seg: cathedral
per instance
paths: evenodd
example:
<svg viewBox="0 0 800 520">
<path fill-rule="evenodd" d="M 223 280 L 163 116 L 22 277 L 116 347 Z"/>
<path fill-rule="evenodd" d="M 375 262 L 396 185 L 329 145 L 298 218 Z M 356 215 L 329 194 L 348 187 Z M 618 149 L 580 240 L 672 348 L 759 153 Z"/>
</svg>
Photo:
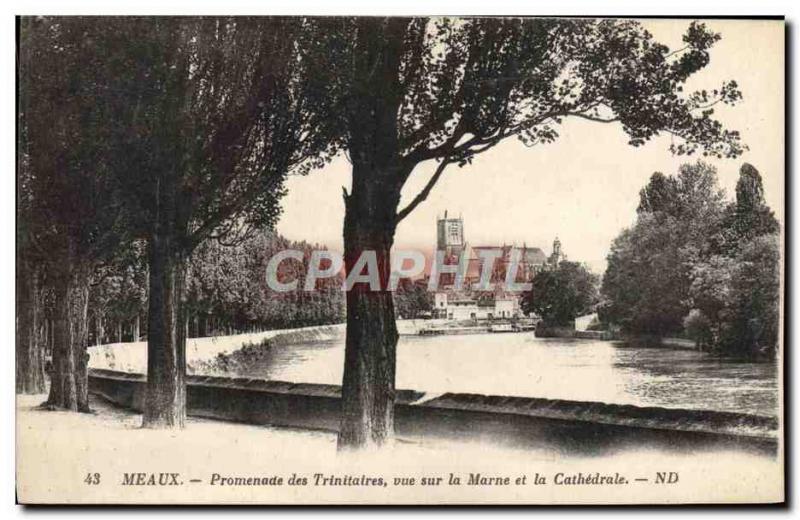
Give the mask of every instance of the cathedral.
<svg viewBox="0 0 800 520">
<path fill-rule="evenodd" d="M 491 283 L 503 282 L 512 259 L 512 255 L 516 253 L 519 257 L 516 281 L 521 283 L 530 282 L 537 273 L 543 270 L 556 268 L 561 261 L 565 260 L 558 237 L 553 241 L 552 252 L 548 257 L 539 247 L 529 247 L 525 244 L 521 247 L 514 245 L 479 245 L 469 246 L 465 239 L 464 222 L 462 217 L 449 217 L 446 210 L 443 217 L 437 218 L 437 251 L 444 251 L 447 264 L 457 264 L 461 255 L 465 254 L 469 257 L 467 273 L 465 279 L 465 287 L 471 287 L 478 283 L 483 267 L 484 259 L 491 250 L 497 257 L 494 261 L 491 278 Z M 449 275 L 442 274 L 442 285 L 449 285 L 444 278 Z M 451 274 L 448 280 L 452 280 Z"/>
<path fill-rule="evenodd" d="M 560 262 L 565 260 L 560 241 L 556 236 L 549 257 L 538 247 L 507 245 L 469 245 L 465 239 L 464 222 L 462 216 L 450 217 L 445 210 L 444 217 L 437 217 L 437 250 L 444 252 L 445 264 L 452 265 L 458 264 L 463 255 L 467 255 L 468 261 L 466 273 L 462 286 L 458 291 L 454 286 L 455 274 L 443 273 L 439 275 L 439 290 L 435 295 L 434 316 L 456 320 L 465 319 L 479 319 L 516 318 L 521 316 L 519 301 L 521 294 L 507 292 L 504 287 L 507 273 L 515 255 L 518 259 L 516 283 L 529 283 L 541 271 L 557 268 Z M 486 292 L 479 285 L 484 263 L 486 258 L 493 260 L 490 278 L 492 289 Z"/>
</svg>

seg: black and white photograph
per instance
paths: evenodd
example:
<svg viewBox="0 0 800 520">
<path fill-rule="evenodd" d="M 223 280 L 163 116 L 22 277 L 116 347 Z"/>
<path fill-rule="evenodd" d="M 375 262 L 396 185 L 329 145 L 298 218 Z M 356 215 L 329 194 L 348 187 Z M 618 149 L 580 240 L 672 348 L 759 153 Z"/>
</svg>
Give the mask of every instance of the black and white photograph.
<svg viewBox="0 0 800 520">
<path fill-rule="evenodd" d="M 16 16 L 15 368 L 16 496 L 19 504 L 235 505 L 486 505 L 779 504 L 785 502 L 786 115 L 784 18 L 483 16 L 451 14 L 433 16 L 207 15 Z"/>
</svg>

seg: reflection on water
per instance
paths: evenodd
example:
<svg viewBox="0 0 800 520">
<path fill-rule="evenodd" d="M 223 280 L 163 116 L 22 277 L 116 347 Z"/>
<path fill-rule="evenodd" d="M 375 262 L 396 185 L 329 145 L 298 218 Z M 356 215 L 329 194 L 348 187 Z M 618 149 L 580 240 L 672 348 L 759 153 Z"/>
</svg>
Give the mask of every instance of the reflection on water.
<svg viewBox="0 0 800 520">
<path fill-rule="evenodd" d="M 725 361 L 696 351 L 635 347 L 617 342 L 537 338 L 531 333 L 519 334 L 487 334 L 425 337 L 401 336 L 397 356 L 397 388 L 436 392 L 458 392 L 606 402 L 610 403 L 734 411 L 767 415 L 777 414 L 777 364 Z M 341 384 L 344 350 L 343 340 L 279 346 L 272 348 L 241 375 L 284 381 L 335 384 Z"/>
</svg>

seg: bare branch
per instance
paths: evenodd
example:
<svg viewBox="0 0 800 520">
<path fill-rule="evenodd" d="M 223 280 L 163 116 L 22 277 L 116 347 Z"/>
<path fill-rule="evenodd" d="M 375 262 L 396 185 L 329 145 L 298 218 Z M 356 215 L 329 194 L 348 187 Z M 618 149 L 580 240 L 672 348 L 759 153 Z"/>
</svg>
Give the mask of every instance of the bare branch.
<svg viewBox="0 0 800 520">
<path fill-rule="evenodd" d="M 619 121 L 619 117 L 609 118 L 604 118 L 590 115 L 580 112 L 569 112 L 564 115 L 569 116 L 573 116 L 595 122 L 604 123 L 610 123 Z"/>
<path fill-rule="evenodd" d="M 466 133 L 466 122 L 464 117 L 462 116 L 456 125 L 451 136 L 443 143 L 433 148 L 428 148 L 424 143 L 409 153 L 406 157 L 409 162 L 414 165 L 427 160 L 436 158 L 448 154 L 449 151 L 452 151 L 457 144 Z"/>
<path fill-rule="evenodd" d="M 690 49 L 692 47 L 688 45 L 671 52 L 670 52 L 663 57 L 666 59 Z"/>
<path fill-rule="evenodd" d="M 396 219 L 396 223 L 400 222 L 418 206 L 422 202 L 426 200 L 432 189 L 439 179 L 447 166 L 452 162 L 449 157 L 444 159 L 443 159 L 426 185 L 414 199 L 404 208 L 398 212 Z"/>
</svg>

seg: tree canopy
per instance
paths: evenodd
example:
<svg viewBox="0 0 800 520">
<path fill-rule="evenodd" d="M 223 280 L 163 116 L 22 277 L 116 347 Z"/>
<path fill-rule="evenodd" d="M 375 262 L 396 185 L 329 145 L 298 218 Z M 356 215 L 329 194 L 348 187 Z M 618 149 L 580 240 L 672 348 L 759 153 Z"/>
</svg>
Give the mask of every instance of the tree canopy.
<svg viewBox="0 0 800 520">
<path fill-rule="evenodd" d="M 629 136 L 629 144 L 638 147 L 661 133 L 675 138 L 669 149 L 676 154 L 736 157 L 744 150 L 738 131 L 725 129 L 713 116 L 716 104 L 735 105 L 742 97 L 735 80 L 727 81 L 712 89 L 684 93 L 685 81 L 709 63 L 711 46 L 721 38 L 701 23 L 692 22 L 683 37 L 684 48 L 673 50 L 658 42 L 637 21 L 541 18 L 469 19 L 440 18 L 342 19 L 315 20 L 323 37 L 307 51 L 313 58 L 312 76 L 326 85 L 318 89 L 331 105 L 332 122 L 340 127 L 343 145 L 354 157 L 364 145 L 358 133 L 389 132 L 402 167 L 395 178 L 403 184 L 415 165 L 431 159 L 441 162 L 430 183 L 398 216 L 402 219 L 426 196 L 447 164 L 467 164 L 475 155 L 514 135 L 528 146 L 550 142 L 558 138 L 560 122 L 571 116 L 600 123 L 618 123 Z M 371 124 L 386 126 L 371 127 L 361 113 L 379 108 L 385 112 Z M 389 69 L 382 78 L 374 60 L 390 57 Z M 380 80 L 380 90 L 367 90 Z"/>
<path fill-rule="evenodd" d="M 780 250 L 779 225 L 764 200 L 761 176 L 753 166 L 745 163 L 741 168 L 734 201 L 727 203 L 716 181 L 716 171 L 705 163 L 682 165 L 677 176 L 666 176 L 656 172 L 641 193 L 637 219 L 634 226 L 620 234 L 612 245 L 602 286 L 603 303 L 601 319 L 620 326 L 629 334 L 688 335 L 703 348 L 731 355 L 747 357 L 771 357 L 777 348 L 780 298 Z"/>
<path fill-rule="evenodd" d="M 386 289 L 391 271 L 390 253 L 398 224 L 427 198 L 449 165 L 467 166 L 475 156 L 514 136 L 528 147 L 557 140 L 563 120 L 577 118 L 600 124 L 614 124 L 627 134 L 629 145 L 640 146 L 659 135 L 671 135 L 670 151 L 675 154 L 736 158 L 745 149 L 736 130 L 724 128 L 713 116 L 717 105 L 734 105 L 742 98 L 735 81 L 726 81 L 711 89 L 684 92 L 686 81 L 710 62 L 710 48 L 721 37 L 699 22 L 689 23 L 681 48 L 673 50 L 658 42 L 635 20 L 542 18 L 325 18 L 310 21 L 318 38 L 300 51 L 313 83 L 311 90 L 321 102 L 335 147 L 345 152 L 352 165 L 352 188 L 343 192 L 345 206 L 344 239 L 345 271 L 349 274 L 364 250 L 375 250 L 383 294 L 357 285 L 347 294 L 347 338 L 343 384 L 343 418 L 339 436 L 340 448 L 384 442 L 392 430 L 395 363 L 397 335 L 393 297 Z M 427 162 L 439 163 L 425 186 L 401 208 L 401 190 L 416 167 Z"/>
<path fill-rule="evenodd" d="M 598 300 L 598 292 L 599 278 L 579 263 L 575 262 L 563 261 L 555 269 L 541 271 L 533 278 L 531 290 L 525 293 L 522 300 L 522 310 L 527 313 L 533 313 L 540 317 L 546 326 L 569 326 L 574 325 L 575 317 L 592 312 Z"/>
</svg>

